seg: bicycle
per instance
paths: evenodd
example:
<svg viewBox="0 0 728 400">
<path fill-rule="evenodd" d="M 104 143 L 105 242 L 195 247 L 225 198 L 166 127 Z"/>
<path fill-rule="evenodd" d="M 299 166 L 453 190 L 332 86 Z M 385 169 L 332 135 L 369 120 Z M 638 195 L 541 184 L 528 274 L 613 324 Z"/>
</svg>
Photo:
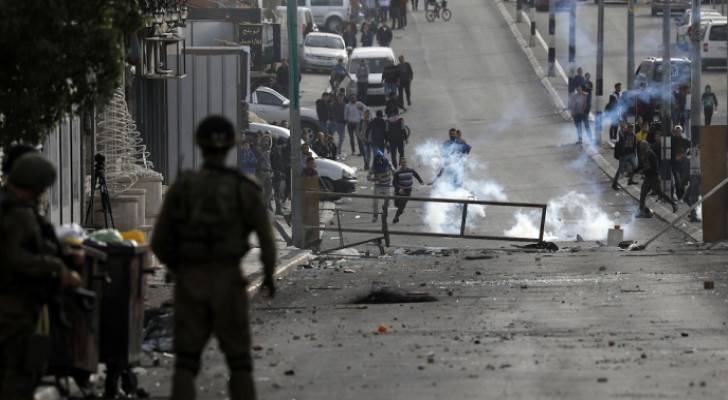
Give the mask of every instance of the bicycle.
<svg viewBox="0 0 728 400">
<path fill-rule="evenodd" d="M 428 22 L 433 22 L 435 19 L 440 18 L 445 21 L 449 21 L 452 15 L 451 11 L 447 7 L 447 0 L 441 0 L 440 4 L 436 1 L 430 2 L 435 8 L 428 10 L 426 14 L 426 18 Z"/>
</svg>

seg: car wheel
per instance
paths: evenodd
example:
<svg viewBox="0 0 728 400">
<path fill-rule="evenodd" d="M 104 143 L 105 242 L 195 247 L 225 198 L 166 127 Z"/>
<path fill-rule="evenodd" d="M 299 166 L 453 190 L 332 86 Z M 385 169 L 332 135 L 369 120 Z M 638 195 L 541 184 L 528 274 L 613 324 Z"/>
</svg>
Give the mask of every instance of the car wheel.
<svg viewBox="0 0 728 400">
<path fill-rule="evenodd" d="M 340 27 L 341 27 L 342 21 L 340 18 L 336 17 L 331 17 L 326 21 L 325 25 L 328 32 L 334 33 L 338 32 Z"/>
</svg>

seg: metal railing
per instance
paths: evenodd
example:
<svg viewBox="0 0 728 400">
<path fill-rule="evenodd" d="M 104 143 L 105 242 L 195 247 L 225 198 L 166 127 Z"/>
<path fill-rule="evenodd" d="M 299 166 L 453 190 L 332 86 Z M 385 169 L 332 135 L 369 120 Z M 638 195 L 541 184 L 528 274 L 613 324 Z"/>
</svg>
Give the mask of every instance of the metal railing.
<svg viewBox="0 0 728 400">
<path fill-rule="evenodd" d="M 394 235 L 445 238 L 452 238 L 520 242 L 543 242 L 547 205 L 539 203 L 507 202 L 446 198 L 438 198 L 407 196 L 380 196 L 368 194 L 336 194 L 342 197 L 357 199 L 376 199 L 383 200 L 381 219 L 381 229 L 349 228 L 342 226 L 340 212 L 355 212 L 361 214 L 375 214 L 371 212 L 335 209 L 329 209 L 336 214 L 336 228 L 321 226 L 304 225 L 304 229 L 316 229 L 325 231 L 334 230 L 339 233 L 339 247 L 318 251 L 324 253 L 372 242 L 376 242 L 383 254 L 383 248 L 381 244 L 382 239 L 386 246 L 390 247 L 390 236 Z M 539 232 L 538 238 L 530 237 L 518 237 L 491 235 L 485 235 L 467 234 L 468 206 L 487 206 L 540 209 L 541 213 Z M 397 230 L 389 229 L 388 216 L 389 201 L 404 200 L 411 202 L 456 204 L 461 205 L 459 231 L 456 233 Z M 378 236 L 360 242 L 345 244 L 343 238 L 343 233 L 374 234 Z M 304 191 L 307 195 L 318 196 L 332 196 L 331 192 Z"/>
</svg>

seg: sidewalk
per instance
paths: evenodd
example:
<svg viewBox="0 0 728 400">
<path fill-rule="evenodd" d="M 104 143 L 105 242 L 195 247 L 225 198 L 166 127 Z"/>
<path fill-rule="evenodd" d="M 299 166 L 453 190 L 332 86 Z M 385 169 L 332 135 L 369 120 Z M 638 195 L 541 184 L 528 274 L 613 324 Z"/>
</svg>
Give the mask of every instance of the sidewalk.
<svg viewBox="0 0 728 400">
<path fill-rule="evenodd" d="M 550 78 L 547 74 L 548 68 L 548 47 L 541 33 L 537 29 L 535 47 L 529 47 L 528 40 L 530 33 L 530 20 L 524 9 L 522 13 L 522 23 L 515 23 L 516 5 L 502 0 L 495 0 L 496 5 L 515 37 L 552 100 L 558 114 L 566 121 L 573 121 L 566 107 L 568 103 L 567 96 L 568 79 L 565 71 L 557 59 L 555 66 L 555 76 Z M 585 145 L 584 150 L 599 168 L 609 177 L 614 177 L 619 162 L 613 158 L 613 145 L 607 139 L 604 129 L 600 133 L 602 140 L 601 147 Z M 695 241 L 702 241 L 702 223 L 690 223 L 686 218 L 675 227 Z M 675 216 L 670 207 L 653 201 L 649 198 L 647 206 L 653 210 L 656 217 L 667 222 L 672 222 Z M 638 202 L 639 199 L 640 185 L 622 187 L 624 191 Z M 682 211 L 688 205 L 680 204 Z M 594 120 L 593 114 L 589 119 Z"/>
</svg>

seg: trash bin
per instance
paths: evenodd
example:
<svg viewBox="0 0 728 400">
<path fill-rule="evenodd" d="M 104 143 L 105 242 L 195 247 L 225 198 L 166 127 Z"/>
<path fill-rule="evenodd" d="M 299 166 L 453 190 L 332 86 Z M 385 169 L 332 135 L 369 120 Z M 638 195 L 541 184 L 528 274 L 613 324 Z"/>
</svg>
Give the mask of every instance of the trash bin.
<svg viewBox="0 0 728 400">
<path fill-rule="evenodd" d="M 130 369 L 139 365 L 142 353 L 142 343 L 144 323 L 144 301 L 146 286 L 146 274 L 154 272 L 146 267 L 149 255 L 149 247 L 145 245 L 135 246 L 114 243 L 106 244 L 94 243 L 90 245 L 106 254 L 106 261 L 102 263 L 102 272 L 106 275 L 101 285 L 99 334 L 100 332 L 99 359 L 107 368 L 106 388 L 105 397 L 112 397 L 118 393 L 118 380 L 122 377 L 122 388 L 127 395 L 134 394 L 137 390 L 136 378 Z"/>
</svg>

